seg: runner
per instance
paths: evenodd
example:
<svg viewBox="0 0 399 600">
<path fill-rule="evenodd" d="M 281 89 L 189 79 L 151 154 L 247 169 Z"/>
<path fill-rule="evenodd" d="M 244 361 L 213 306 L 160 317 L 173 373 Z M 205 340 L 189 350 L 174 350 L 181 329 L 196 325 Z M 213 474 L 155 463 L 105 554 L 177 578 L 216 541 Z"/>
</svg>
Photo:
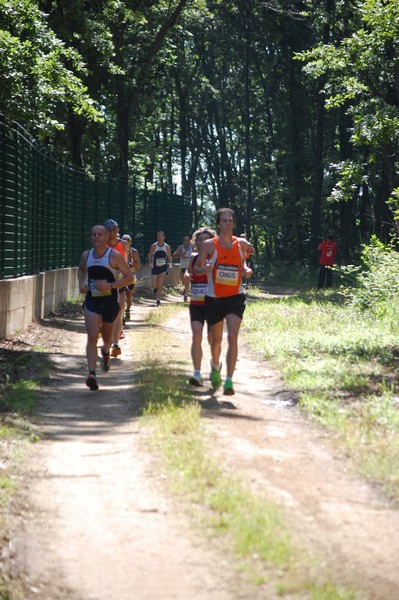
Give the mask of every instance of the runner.
<svg viewBox="0 0 399 600">
<path fill-rule="evenodd" d="M 98 389 L 96 374 L 97 351 L 98 335 L 101 327 L 103 341 L 103 345 L 101 349 L 103 370 L 108 372 L 109 368 L 110 349 L 114 327 L 114 323 L 118 316 L 120 309 L 117 290 L 121 287 L 129 284 L 132 279 L 132 275 L 126 262 L 121 254 L 107 246 L 108 233 L 104 225 L 95 225 L 91 231 L 92 244 L 93 248 L 82 253 L 78 270 L 79 292 L 85 294 L 84 309 L 85 323 L 87 334 L 86 354 L 89 372 L 86 382 L 87 387 L 93 391 Z"/>
<path fill-rule="evenodd" d="M 108 240 L 107 245 L 117 251 L 124 257 L 127 265 L 128 260 L 127 256 L 128 248 L 127 242 L 123 240 L 119 237 L 119 229 L 118 224 L 114 219 L 110 219 L 103 223 L 108 232 Z M 120 309 L 118 317 L 115 321 L 114 326 L 114 332 L 112 338 L 113 342 L 111 352 L 111 357 L 118 357 L 121 353 L 121 349 L 119 345 L 119 340 L 121 339 L 123 326 L 123 316 L 125 297 L 124 289 L 119 289 L 119 301 Z"/>
<path fill-rule="evenodd" d="M 203 386 L 203 378 L 201 373 L 202 353 L 202 343 L 203 329 L 205 321 L 205 294 L 207 286 L 207 275 L 204 267 L 197 270 L 203 272 L 200 274 L 194 272 L 194 267 L 198 257 L 198 252 L 193 252 L 189 259 L 189 264 L 185 274 L 185 279 L 191 282 L 191 296 L 189 309 L 192 334 L 191 354 L 194 370 L 194 374 L 189 380 L 190 385 Z M 193 233 L 192 244 L 195 249 L 199 251 L 204 241 L 215 237 L 216 232 L 204 226 Z M 208 343 L 210 339 L 209 325 L 207 328 Z"/>
<path fill-rule="evenodd" d="M 148 256 L 148 262 L 151 269 L 152 280 L 151 281 L 151 286 L 153 290 L 153 293 L 156 297 L 156 306 L 160 306 L 160 298 L 162 294 L 164 283 L 168 268 L 172 261 L 172 258 L 170 246 L 165 241 L 165 233 L 162 231 L 157 231 L 157 241 L 152 244 Z"/>
<path fill-rule="evenodd" d="M 186 270 L 188 266 L 191 255 L 193 251 L 193 247 L 191 244 L 189 236 L 185 236 L 183 239 L 183 244 L 179 245 L 173 254 L 173 258 L 179 258 L 180 260 L 179 267 L 180 265 L 180 279 L 184 289 L 183 296 L 184 294 L 184 302 L 186 302 L 190 287 L 190 279 L 185 276 Z"/>
<path fill-rule="evenodd" d="M 211 335 L 211 371 L 210 376 L 213 389 L 218 389 L 221 384 L 221 364 L 220 359 L 224 320 L 225 320 L 228 334 L 228 348 L 226 358 L 227 375 L 225 380 L 223 394 L 232 396 L 235 392 L 232 381 L 238 354 L 238 335 L 245 307 L 245 296 L 242 285 L 242 275 L 249 279 L 253 271 L 246 265 L 244 259 L 247 250 L 253 253 L 252 247 L 247 240 L 233 236 L 233 232 L 235 224 L 235 214 L 233 210 L 228 208 L 220 208 L 216 214 L 216 226 L 218 233 L 217 237 L 203 242 L 195 267 L 195 272 L 200 273 L 203 267 L 208 275 L 208 282 L 205 300 L 206 319 L 210 327 Z"/>
<path fill-rule="evenodd" d="M 125 288 L 126 292 L 126 301 L 125 320 L 126 322 L 130 320 L 130 310 L 132 305 L 133 299 L 134 288 L 137 281 L 136 272 L 137 269 L 140 269 L 141 265 L 139 254 L 137 250 L 131 246 L 132 242 L 131 236 L 127 234 L 122 236 L 122 240 L 126 241 L 128 245 L 128 263 L 132 273 L 133 277 L 133 283 Z"/>
</svg>

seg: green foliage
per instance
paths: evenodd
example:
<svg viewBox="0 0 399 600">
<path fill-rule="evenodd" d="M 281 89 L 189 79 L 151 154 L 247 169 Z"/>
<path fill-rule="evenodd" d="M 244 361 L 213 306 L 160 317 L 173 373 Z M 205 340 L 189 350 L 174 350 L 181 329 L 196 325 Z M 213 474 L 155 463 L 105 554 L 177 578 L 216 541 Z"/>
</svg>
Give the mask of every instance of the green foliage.
<svg viewBox="0 0 399 600">
<path fill-rule="evenodd" d="M 8 118 L 19 121 L 41 138 L 65 126 L 67 112 L 59 113 L 60 106 L 70 106 L 74 112 L 90 120 L 97 120 L 102 118 L 80 78 L 86 72 L 79 53 L 72 48 L 66 46 L 47 25 L 45 14 L 38 9 L 36 5 L 28 0 L 1 0 L 0 7 L 0 71 L 2 82 L 0 89 L 0 105 Z"/>
<path fill-rule="evenodd" d="M 399 149 L 397 132 L 399 127 L 399 116 L 397 108 L 397 90 L 396 83 L 398 43 L 399 37 L 399 5 L 396 1 L 373 0 L 359 1 L 355 2 L 351 21 L 344 21 L 348 29 L 340 40 L 339 35 L 327 43 L 319 42 L 313 49 L 297 54 L 295 57 L 306 63 L 303 70 L 310 77 L 324 81 L 323 89 L 327 109 L 333 110 L 342 109 L 352 121 L 351 141 L 357 151 L 353 153 L 350 159 L 338 166 L 337 174 L 338 180 L 331 195 L 332 200 L 351 200 L 358 192 L 358 186 L 365 185 L 377 196 L 381 192 L 379 182 L 382 156 L 393 165 L 399 158 Z M 355 14 L 359 16 L 360 22 L 356 23 Z M 376 175 L 375 188 L 372 174 Z M 382 201 L 388 200 L 383 196 Z"/>
<path fill-rule="evenodd" d="M 34 412 L 36 405 L 37 391 L 39 387 L 48 377 L 50 366 L 48 355 L 41 352 L 39 347 L 32 351 L 14 352 L 6 363 L 0 362 L 0 373 L 2 382 L 0 386 L 0 412 L 5 412 L 20 415 L 28 414 Z"/>
<path fill-rule="evenodd" d="M 362 309 L 369 309 L 380 315 L 392 311 L 397 314 L 396 306 L 399 298 L 399 254 L 393 245 L 385 245 L 373 235 L 370 245 L 364 246 L 361 255 L 361 266 L 357 267 L 348 266 L 342 269 L 345 274 L 353 277 L 355 281 L 355 286 L 346 289 L 346 294 L 354 307 Z"/>
<path fill-rule="evenodd" d="M 392 187 L 397 187 L 398 131 L 397 95 L 395 75 L 399 36 L 397 2 L 377 0 L 325 3 L 306 0 L 302 3 L 250 1 L 208 2 L 204 0 L 128 3 L 112 0 L 55 2 L 19 0 L 0 0 L 0 108 L 10 118 L 17 119 L 42 138 L 65 159 L 83 166 L 92 173 L 99 170 L 125 177 L 134 174 L 142 184 L 178 185 L 193 208 L 194 226 L 208 218 L 209 208 L 230 205 L 237 210 L 239 224 L 269 260 L 277 257 L 300 262 L 314 258 L 314 239 L 322 228 L 346 234 L 340 245 L 342 252 L 357 246 L 385 223 L 384 209 Z M 344 201 L 353 203 L 348 211 L 338 204 Z M 320 125 L 320 142 L 315 145 L 315 134 Z M 177 10 L 178 20 L 171 18 Z"/>
<path fill-rule="evenodd" d="M 11 411 L 20 414 L 24 414 L 31 413 L 36 406 L 36 396 L 37 382 L 23 380 L 16 383 L 7 385 L 0 395 L 0 411 Z"/>
</svg>

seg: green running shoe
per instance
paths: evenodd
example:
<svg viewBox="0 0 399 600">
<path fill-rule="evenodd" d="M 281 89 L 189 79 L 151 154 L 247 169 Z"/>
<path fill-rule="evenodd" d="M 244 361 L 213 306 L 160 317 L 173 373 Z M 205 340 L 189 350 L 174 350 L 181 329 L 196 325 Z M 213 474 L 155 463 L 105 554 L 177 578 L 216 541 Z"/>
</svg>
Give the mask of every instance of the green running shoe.
<svg viewBox="0 0 399 600">
<path fill-rule="evenodd" d="M 231 380 L 226 380 L 224 385 L 223 394 L 224 395 L 234 395 L 235 393 L 233 386 L 233 384 Z"/>
<path fill-rule="evenodd" d="M 219 370 L 214 369 L 213 365 L 211 360 L 211 370 L 210 374 L 211 384 L 214 390 L 218 389 L 221 385 L 221 369 L 222 365 L 220 362 L 219 366 Z"/>
</svg>

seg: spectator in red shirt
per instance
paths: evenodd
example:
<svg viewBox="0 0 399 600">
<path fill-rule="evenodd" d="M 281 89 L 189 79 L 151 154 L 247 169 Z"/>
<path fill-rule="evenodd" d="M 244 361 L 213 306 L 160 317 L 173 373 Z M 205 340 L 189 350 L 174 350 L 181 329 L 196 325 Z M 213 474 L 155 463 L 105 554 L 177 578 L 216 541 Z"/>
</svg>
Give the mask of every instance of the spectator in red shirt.
<svg viewBox="0 0 399 600">
<path fill-rule="evenodd" d="M 317 289 L 323 289 L 324 285 L 324 281 L 326 280 L 326 289 L 332 287 L 332 282 L 333 266 L 335 261 L 335 257 L 338 250 L 338 244 L 332 240 L 332 236 L 328 236 L 318 245 L 317 250 L 321 252 L 320 263 L 320 268 Z"/>
</svg>

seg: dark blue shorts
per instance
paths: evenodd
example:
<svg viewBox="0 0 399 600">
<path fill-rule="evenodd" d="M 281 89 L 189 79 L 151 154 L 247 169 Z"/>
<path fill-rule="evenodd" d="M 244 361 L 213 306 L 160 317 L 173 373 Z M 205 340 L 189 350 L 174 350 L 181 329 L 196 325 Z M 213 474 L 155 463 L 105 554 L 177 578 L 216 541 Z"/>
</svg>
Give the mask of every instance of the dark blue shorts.
<svg viewBox="0 0 399 600">
<path fill-rule="evenodd" d="M 168 265 L 163 265 L 165 266 L 157 267 L 153 267 L 151 271 L 151 274 L 154 275 L 158 275 L 163 273 L 167 273 L 168 269 Z"/>
<path fill-rule="evenodd" d="M 102 317 L 102 320 L 108 323 L 113 323 L 118 315 L 120 310 L 120 306 L 117 300 L 114 296 L 110 297 L 100 298 L 94 298 L 87 296 L 83 304 L 84 308 L 89 311 L 99 315 Z"/>
</svg>

